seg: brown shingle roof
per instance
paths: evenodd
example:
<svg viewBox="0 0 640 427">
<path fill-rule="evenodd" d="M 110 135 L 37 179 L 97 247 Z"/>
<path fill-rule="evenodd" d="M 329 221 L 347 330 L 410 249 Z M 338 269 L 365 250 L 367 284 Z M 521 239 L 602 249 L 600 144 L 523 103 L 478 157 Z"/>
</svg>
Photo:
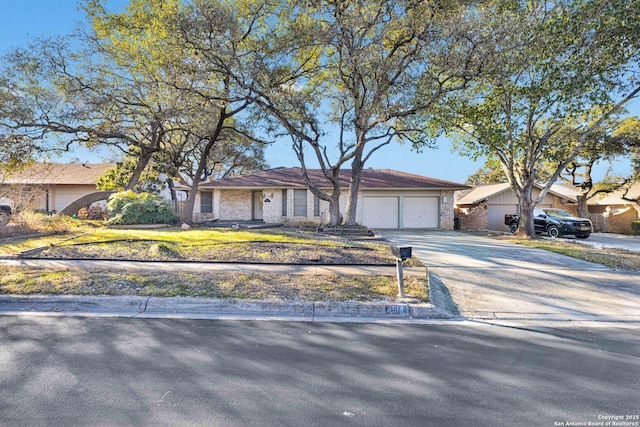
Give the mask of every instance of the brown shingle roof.
<svg viewBox="0 0 640 427">
<path fill-rule="evenodd" d="M 466 205 L 475 205 L 491 197 L 493 197 L 505 191 L 512 191 L 510 185 L 507 183 L 502 183 L 500 184 L 492 184 L 478 185 L 474 187 L 469 191 L 465 192 L 459 192 L 454 195 L 455 199 L 455 204 L 459 206 Z M 577 192 L 569 187 L 557 184 L 553 184 L 550 189 L 549 193 L 573 202 L 576 202 Z M 534 183 L 535 188 L 541 189 L 543 187 Z"/>
<path fill-rule="evenodd" d="M 611 193 L 603 195 L 602 197 L 595 197 L 588 200 L 588 205 L 631 205 L 634 203 L 629 200 L 625 200 L 621 197 L 626 197 L 627 199 L 636 200 L 640 197 L 640 183 L 633 183 L 628 190 L 628 193 L 626 189 L 621 189 Z"/>
<path fill-rule="evenodd" d="M 98 178 L 108 170 L 114 168 L 116 164 L 87 164 L 65 163 L 35 163 L 21 171 L 13 174 L 4 179 L 2 183 L 11 184 L 50 185 L 68 185 L 72 184 L 89 185 L 95 185 Z"/>
<path fill-rule="evenodd" d="M 301 168 L 288 168 L 280 167 L 211 181 L 201 184 L 200 188 L 306 188 L 307 186 L 303 178 Z M 455 190 L 469 188 L 464 185 L 456 183 L 388 169 L 364 169 L 363 173 L 360 188 L 365 189 L 415 189 L 422 188 Z M 331 187 L 330 181 L 326 178 L 320 169 L 309 169 L 308 174 L 312 182 L 327 189 Z M 351 170 L 345 169 L 340 172 L 340 186 L 346 188 L 349 184 Z"/>
<path fill-rule="evenodd" d="M 507 183 L 503 183 L 499 184 L 478 185 L 456 199 L 455 203 L 459 205 L 472 205 L 477 204 L 487 199 L 510 189 L 510 185 Z"/>
</svg>

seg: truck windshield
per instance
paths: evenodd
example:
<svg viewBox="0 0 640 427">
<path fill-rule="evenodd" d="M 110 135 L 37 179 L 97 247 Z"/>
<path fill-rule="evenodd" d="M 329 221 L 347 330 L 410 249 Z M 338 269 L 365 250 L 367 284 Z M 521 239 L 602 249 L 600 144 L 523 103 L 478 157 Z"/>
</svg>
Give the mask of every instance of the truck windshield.
<svg viewBox="0 0 640 427">
<path fill-rule="evenodd" d="M 557 217 L 573 217 L 573 215 L 563 210 L 559 209 L 544 209 L 544 211 L 548 216 Z"/>
</svg>

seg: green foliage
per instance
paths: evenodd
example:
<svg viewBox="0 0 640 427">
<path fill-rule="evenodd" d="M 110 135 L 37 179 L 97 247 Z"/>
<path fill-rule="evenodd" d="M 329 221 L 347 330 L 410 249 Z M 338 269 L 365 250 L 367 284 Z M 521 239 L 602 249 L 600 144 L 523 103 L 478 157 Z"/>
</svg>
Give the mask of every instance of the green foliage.
<svg viewBox="0 0 640 427">
<path fill-rule="evenodd" d="M 534 200 L 532 190 L 534 184 L 539 184 L 545 164 L 553 167 L 544 185 L 548 188 L 589 143 L 591 135 L 597 152 L 602 152 L 601 138 L 594 134 L 619 107 L 638 93 L 640 87 L 634 79 L 629 80 L 625 70 L 637 67 L 637 47 L 640 39 L 634 30 L 640 22 L 636 13 L 622 19 L 620 12 L 622 4 L 639 8 L 638 1 L 616 2 L 595 0 L 568 2 L 510 2 L 506 8 L 486 9 L 485 30 L 495 36 L 495 48 L 487 53 L 491 61 L 486 64 L 485 75 L 471 82 L 467 90 L 453 94 L 440 107 L 437 118 L 456 140 L 457 148 L 466 155 L 473 157 L 486 156 L 499 159 L 509 181 L 516 190 L 525 224 L 524 230 L 529 237 L 534 235 L 532 215 L 534 206 L 542 200 L 544 192 Z"/>
<path fill-rule="evenodd" d="M 635 235 L 640 235 L 640 221 L 633 221 L 631 224 L 631 226 L 632 230 Z"/>
<path fill-rule="evenodd" d="M 477 171 L 467 178 L 466 183 L 470 185 L 497 184 L 507 182 L 507 177 L 500 165 L 500 162 L 496 159 L 488 158 L 483 166 Z"/>
<path fill-rule="evenodd" d="M 97 189 L 101 191 L 125 191 L 127 185 L 130 181 L 133 173 L 138 163 L 138 159 L 133 156 L 126 156 L 124 160 L 116 163 L 116 167 L 105 172 L 98 180 L 96 184 Z M 156 194 L 160 192 L 164 183 L 161 181 L 160 176 L 162 172 L 159 166 L 155 163 L 150 163 L 144 170 L 134 187 L 134 191 L 141 192 L 148 192 Z"/>
<path fill-rule="evenodd" d="M 110 199 L 108 205 L 108 224 L 119 225 L 144 224 L 173 224 L 177 222 L 178 218 L 169 202 L 161 197 L 148 193 L 135 193 L 131 191 L 125 191 L 113 195 Z"/>
</svg>

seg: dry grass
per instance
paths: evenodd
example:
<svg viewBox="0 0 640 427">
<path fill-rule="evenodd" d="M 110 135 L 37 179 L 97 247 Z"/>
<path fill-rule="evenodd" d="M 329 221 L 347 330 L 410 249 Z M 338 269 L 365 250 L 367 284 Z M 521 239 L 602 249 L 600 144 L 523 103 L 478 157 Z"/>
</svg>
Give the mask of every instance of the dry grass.
<svg viewBox="0 0 640 427">
<path fill-rule="evenodd" d="M 329 245 L 321 242 L 310 241 L 306 243 L 295 242 L 243 241 L 235 242 L 188 245 L 152 240 L 150 241 L 120 241 L 75 245 L 67 244 L 50 246 L 38 252 L 34 256 L 49 258 L 86 259 L 166 260 L 257 263 L 290 264 L 371 264 L 394 265 L 395 261 L 387 245 L 375 244 L 350 244 L 333 242 Z"/>
<path fill-rule="evenodd" d="M 80 222 L 69 217 L 55 217 L 37 213 L 24 211 L 12 217 L 11 221 L 8 225 L 0 226 L 0 239 L 14 239 L 32 235 L 45 234 L 60 234 L 72 232 L 72 230 L 85 226 Z"/>
<path fill-rule="evenodd" d="M 382 276 L 340 276 L 294 275 L 255 273 L 250 274 L 240 273 L 188 273 L 184 272 L 162 273 L 145 272 L 141 273 L 104 270 L 89 271 L 77 269 L 61 269 L 50 271 L 32 268 L 4 267 L 4 273 L 0 278 L 0 294 L 55 294 L 170 297 L 174 296 L 299 301 L 380 301 L 393 300 L 397 294 L 397 286 L 395 278 Z M 408 277 L 404 279 L 406 294 L 418 297 L 420 301 L 428 301 L 428 292 L 426 279 Z"/>
<path fill-rule="evenodd" d="M 561 239 L 550 240 L 544 239 L 521 239 L 511 236 L 497 237 L 502 240 L 535 248 L 542 249 L 579 259 L 607 266 L 611 268 L 630 271 L 640 271 L 640 253 L 620 249 L 606 248 L 597 248 Z"/>
<path fill-rule="evenodd" d="M 32 248 L 42 248 L 34 256 L 82 259 L 170 260 L 195 261 L 321 264 L 396 264 L 387 244 L 284 230 L 246 230 L 200 229 L 182 230 L 177 228 L 144 230 L 96 228 L 95 223 L 88 227 L 77 226 L 76 221 L 51 231 L 52 235 L 0 241 L 0 253 L 15 254 Z M 369 301 L 392 300 L 397 296 L 396 277 L 358 276 L 311 276 L 256 273 L 166 273 L 65 269 L 46 271 L 41 269 L 6 267 L 0 279 L 0 293 L 9 294 L 135 295 L 140 296 L 184 296 L 220 298 L 326 301 Z M 420 301 L 428 301 L 427 280 L 410 277 L 405 279 L 406 294 L 417 296 Z M 405 264 L 411 266 L 421 265 L 414 260 Z"/>
<path fill-rule="evenodd" d="M 395 260 L 387 244 L 376 242 L 355 240 L 282 230 L 258 230 L 254 231 L 213 229 L 203 229 L 181 230 L 176 228 L 152 230 L 73 228 L 67 233 L 5 241 L 0 241 L 0 254 L 17 254 L 27 250 L 41 248 L 34 256 L 50 258 L 92 259 L 172 260 L 195 261 L 282 263 L 307 264 L 394 264 Z"/>
</svg>

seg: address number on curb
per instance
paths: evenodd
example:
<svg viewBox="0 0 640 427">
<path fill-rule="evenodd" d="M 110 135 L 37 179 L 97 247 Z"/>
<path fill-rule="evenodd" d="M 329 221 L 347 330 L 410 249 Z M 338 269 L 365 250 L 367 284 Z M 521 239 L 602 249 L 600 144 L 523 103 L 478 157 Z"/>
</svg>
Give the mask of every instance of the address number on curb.
<svg viewBox="0 0 640 427">
<path fill-rule="evenodd" d="M 405 315 L 408 313 L 407 306 L 401 305 L 403 306 L 386 306 L 385 309 L 385 314 L 401 314 Z"/>
</svg>

